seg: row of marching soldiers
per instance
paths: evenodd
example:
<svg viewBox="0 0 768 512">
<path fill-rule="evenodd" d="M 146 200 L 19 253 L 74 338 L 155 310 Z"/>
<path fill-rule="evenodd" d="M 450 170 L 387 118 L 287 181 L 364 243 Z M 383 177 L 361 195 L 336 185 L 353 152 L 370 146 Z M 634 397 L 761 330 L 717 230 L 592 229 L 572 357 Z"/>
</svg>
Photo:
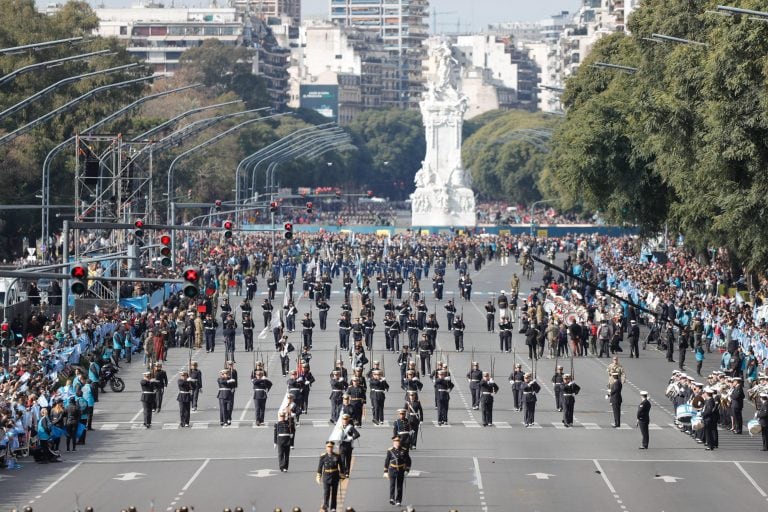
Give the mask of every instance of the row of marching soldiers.
<svg viewBox="0 0 768 512">
<path fill-rule="evenodd" d="M 747 420 L 747 429 L 750 435 L 762 435 L 762 451 L 768 451 L 768 376 L 764 374 L 759 375 L 757 383 L 745 393 L 742 377 L 731 377 L 720 371 L 714 371 L 707 377 L 706 382 L 698 382 L 692 377 L 676 369 L 672 374 L 665 393 L 676 409 L 676 424 L 681 431 L 691 436 L 708 451 L 719 448 L 719 434 L 718 427 L 735 435 L 742 435 L 744 428 L 743 408 L 745 400 L 752 401 L 756 409 L 753 419 Z"/>
</svg>

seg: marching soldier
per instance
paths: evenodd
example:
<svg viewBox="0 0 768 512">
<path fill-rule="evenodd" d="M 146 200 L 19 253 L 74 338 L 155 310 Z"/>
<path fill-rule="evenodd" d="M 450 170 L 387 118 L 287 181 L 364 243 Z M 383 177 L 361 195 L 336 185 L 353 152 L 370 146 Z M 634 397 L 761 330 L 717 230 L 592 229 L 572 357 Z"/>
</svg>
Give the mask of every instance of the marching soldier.
<svg viewBox="0 0 768 512">
<path fill-rule="evenodd" d="M 236 382 L 231 376 L 229 370 L 224 369 L 220 371 L 217 381 L 218 389 L 217 398 L 219 402 L 220 414 L 220 426 L 231 425 L 231 418 L 234 401 L 234 390 Z"/>
<path fill-rule="evenodd" d="M 399 367 L 401 376 L 401 382 L 405 377 L 406 372 L 410 359 L 409 346 L 403 345 L 402 350 L 398 356 L 397 363 Z"/>
<path fill-rule="evenodd" d="M 640 391 L 641 401 L 638 406 L 637 417 L 637 423 L 641 431 L 642 439 L 640 449 L 648 449 L 649 439 L 649 429 L 650 417 L 649 413 L 651 408 L 651 404 L 648 398 L 648 391 Z"/>
<path fill-rule="evenodd" d="M 341 460 L 341 473 L 343 478 L 349 478 L 351 468 L 351 464 L 353 449 L 353 442 L 361 436 L 359 432 L 352 423 L 350 414 L 342 414 L 341 435 L 339 445 L 339 453 Z"/>
<path fill-rule="evenodd" d="M 408 348 L 412 351 L 417 350 L 419 329 L 415 314 L 410 314 L 410 315 L 406 323 L 406 325 L 408 336 Z"/>
<path fill-rule="evenodd" d="M 408 301 L 404 300 L 397 306 L 398 312 L 398 321 L 400 325 L 400 332 L 407 332 L 407 326 L 411 308 Z"/>
<path fill-rule="evenodd" d="M 409 450 L 411 446 L 411 442 L 413 438 L 413 429 L 410 422 L 406 416 L 407 412 L 406 409 L 398 409 L 398 418 L 394 421 L 393 428 L 393 434 L 398 437 L 404 450 Z"/>
<path fill-rule="evenodd" d="M 620 363 L 618 357 L 613 357 L 612 362 L 607 368 L 607 373 L 609 376 L 608 386 L 612 385 L 614 380 L 618 377 L 620 379 L 622 384 L 626 383 L 626 373 L 624 369 Z"/>
<path fill-rule="evenodd" d="M 143 373 L 143 378 L 140 382 L 140 386 L 142 391 L 141 400 L 143 409 L 144 423 L 145 428 L 150 428 L 152 421 L 152 413 L 155 408 L 156 385 L 157 381 L 151 378 L 151 372 L 147 371 Z"/>
<path fill-rule="evenodd" d="M 295 350 L 294 346 L 288 341 L 288 335 L 283 335 L 276 347 L 280 358 L 281 364 L 281 372 L 282 376 L 286 376 L 288 373 L 290 362 L 290 358 L 289 354 Z"/>
<path fill-rule="evenodd" d="M 252 307 L 250 303 L 250 300 L 246 297 L 242 302 L 240 305 L 241 313 L 241 320 L 245 320 L 246 316 L 250 316 L 252 311 Z"/>
<path fill-rule="evenodd" d="M 445 283 L 442 275 L 438 273 L 433 278 L 433 288 L 436 300 L 442 300 L 443 296 L 443 292 Z"/>
<path fill-rule="evenodd" d="M 717 427 L 719 419 L 719 414 L 717 405 L 714 399 L 715 391 L 710 387 L 705 387 L 703 391 L 705 400 L 703 409 L 701 413 L 701 417 L 704 423 L 704 441 L 706 445 L 705 450 L 710 451 L 718 448 L 718 436 Z"/>
<path fill-rule="evenodd" d="M 301 406 L 302 404 L 302 414 L 306 414 L 308 409 L 308 405 L 311 388 L 315 381 L 315 379 L 312 373 L 308 362 L 305 362 L 304 364 L 302 377 L 304 382 L 304 385 L 302 389 Z"/>
<path fill-rule="evenodd" d="M 762 451 L 768 451 L 768 392 L 764 392 L 760 394 L 761 404 L 755 416 L 759 421 L 761 427 L 762 443 Z"/>
<path fill-rule="evenodd" d="M 389 389 L 389 385 L 379 369 L 373 369 L 369 384 L 370 386 L 370 396 L 373 419 L 373 423 L 377 425 L 384 422 L 384 408 L 386 393 Z"/>
<path fill-rule="evenodd" d="M 515 364 L 514 369 L 509 378 L 509 381 L 512 387 L 514 405 L 515 411 L 521 411 L 522 405 L 522 391 L 525 373 L 522 370 L 521 364 Z"/>
<path fill-rule="evenodd" d="M 535 424 L 535 410 L 537 399 L 537 394 L 540 392 L 541 388 L 531 373 L 527 373 L 524 377 L 523 395 L 524 411 L 524 424 L 527 428 Z"/>
<path fill-rule="evenodd" d="M 293 402 L 295 405 L 295 413 L 298 421 L 303 409 L 303 390 L 305 382 L 302 376 L 299 376 L 297 370 L 291 370 L 289 379 L 286 382 L 288 394 L 293 397 Z"/>
<path fill-rule="evenodd" d="M 265 411 L 268 394 L 272 386 L 272 382 L 265 377 L 263 370 L 256 370 L 255 376 L 252 380 L 253 390 L 253 395 L 255 410 L 255 420 L 257 426 L 262 426 L 264 423 Z"/>
<path fill-rule="evenodd" d="M 278 282 L 276 277 L 272 271 L 269 275 L 266 282 L 268 290 L 268 300 L 270 301 L 274 300 Z M 265 327 L 270 323 L 267 319 L 265 322 Z"/>
<path fill-rule="evenodd" d="M 355 344 L 363 340 L 364 327 L 361 321 L 360 317 L 357 317 L 352 325 L 352 337 Z"/>
<path fill-rule="evenodd" d="M 279 467 L 282 472 L 288 472 L 291 445 L 294 433 L 292 423 L 287 418 L 287 413 L 284 411 L 280 411 L 274 429 L 274 444 L 278 452 L 278 459 Z"/>
<path fill-rule="evenodd" d="M 456 352 L 464 352 L 464 331 L 466 327 L 461 315 L 457 315 L 453 321 L 452 327 L 449 323 L 449 327 L 453 332 Z"/>
<path fill-rule="evenodd" d="M 342 313 L 337 323 L 339 330 L 339 345 L 341 350 L 349 350 L 349 346 L 350 332 L 352 331 L 353 327 L 346 313 Z"/>
<path fill-rule="evenodd" d="M 402 383 L 402 388 L 406 393 L 406 400 L 408 391 L 420 392 L 423 387 L 423 383 L 421 383 L 419 379 L 414 370 L 409 369 L 406 373 L 406 375 Z"/>
<path fill-rule="evenodd" d="M 479 363 L 475 362 L 471 362 L 471 370 L 467 373 L 467 377 L 469 384 L 470 393 L 472 398 L 472 410 L 479 410 L 480 400 L 480 383 L 483 377 L 483 373 L 479 368 Z"/>
<path fill-rule="evenodd" d="M 390 505 L 400 506 L 403 498 L 403 485 L 406 474 L 410 471 L 411 461 L 407 448 L 401 446 L 402 441 L 400 436 L 396 435 L 392 437 L 392 447 L 388 449 L 385 460 L 384 466 L 385 470 L 384 477 L 389 479 L 390 489 Z"/>
<path fill-rule="evenodd" d="M 265 328 L 269 326 L 272 318 L 272 312 L 274 308 L 269 299 L 265 298 L 261 306 L 263 311 L 263 319 Z"/>
<path fill-rule="evenodd" d="M 305 313 L 305 317 L 302 321 L 302 329 L 303 343 L 305 347 L 311 349 L 313 341 L 312 339 L 313 331 L 315 324 L 311 317 L 310 318 L 310 313 Z"/>
<path fill-rule="evenodd" d="M 205 334 L 205 339 L 206 353 L 214 352 L 215 346 L 215 336 L 218 323 L 211 314 L 207 314 L 203 326 Z"/>
<path fill-rule="evenodd" d="M 189 427 L 190 421 L 190 410 L 192 398 L 192 388 L 193 384 L 189 380 L 189 375 L 187 371 L 180 371 L 180 377 L 177 382 L 179 391 L 177 398 L 178 403 L 179 401 L 180 413 L 180 427 Z"/>
<path fill-rule="evenodd" d="M 499 323 L 499 327 L 500 351 L 508 353 L 511 352 L 512 338 L 512 332 L 514 328 L 510 315 L 508 315 L 501 318 L 501 322 Z"/>
<path fill-rule="evenodd" d="M 743 424 L 743 414 L 742 416 L 745 394 L 742 385 L 742 377 L 734 377 L 732 386 L 729 397 L 730 399 L 732 427 L 731 431 L 736 434 L 742 434 Z"/>
<path fill-rule="evenodd" d="M 245 343 L 245 351 L 253 351 L 253 337 L 254 323 L 250 316 L 250 312 L 243 312 L 243 318 L 242 322 L 243 332 Z"/>
<path fill-rule="evenodd" d="M 564 380 L 563 377 L 563 366 L 557 366 L 556 372 L 553 376 L 551 380 L 553 384 L 556 406 L 556 411 L 561 412 L 563 408 L 563 402 L 562 397 Z"/>
<path fill-rule="evenodd" d="M 233 314 L 228 314 L 226 321 L 224 322 L 223 331 L 225 350 L 225 360 L 234 360 L 235 344 L 236 331 L 237 325 L 232 315 Z"/>
<path fill-rule="evenodd" d="M 167 374 L 162 367 L 162 363 L 159 361 L 155 363 L 155 370 L 153 379 L 156 381 L 155 388 L 156 392 L 155 403 L 155 408 L 158 413 L 161 411 L 162 403 L 165 389 L 168 385 L 168 379 Z"/>
<path fill-rule="evenodd" d="M 640 329 L 635 320 L 630 320 L 630 325 L 629 329 L 628 336 L 630 347 L 630 358 L 639 358 L 639 347 Z"/>
<path fill-rule="evenodd" d="M 226 297 L 224 297 L 220 306 L 221 314 L 220 312 L 221 322 L 223 325 L 229 313 L 231 313 L 232 309 L 231 305 L 229 303 L 229 299 Z"/>
<path fill-rule="evenodd" d="M 621 424 L 620 422 L 622 398 L 622 389 L 621 374 L 617 372 L 612 373 L 613 381 L 609 388 L 609 401 L 612 407 L 613 417 L 614 421 L 613 424 L 613 428 L 619 428 Z"/>
<path fill-rule="evenodd" d="M 574 410 L 575 404 L 575 397 L 581 389 L 579 385 L 572 381 L 572 378 L 570 374 L 565 374 L 563 377 L 564 381 L 563 390 L 563 418 L 562 423 L 567 427 L 571 427 L 573 423 Z"/>
<path fill-rule="evenodd" d="M 351 415 L 355 426 L 360 426 L 362 422 L 362 415 L 366 400 L 365 391 L 360 385 L 360 380 L 357 376 L 353 376 L 351 380 L 351 385 L 347 388 L 346 393 L 349 398 L 353 413 Z"/>
<path fill-rule="evenodd" d="M 320 325 L 320 330 L 325 331 L 327 327 L 327 318 L 330 307 L 325 297 L 322 297 L 317 306 Z"/>
<path fill-rule="evenodd" d="M 434 383 L 434 387 L 437 393 L 436 402 L 438 413 L 438 425 L 440 426 L 448 424 L 448 414 L 450 395 L 450 391 L 454 388 L 454 384 L 450 379 L 446 377 L 447 373 L 444 369 L 438 370 L 438 376 Z"/>
<path fill-rule="evenodd" d="M 421 374 L 426 375 L 431 374 L 431 357 L 434 347 L 428 335 L 424 332 L 418 346 L 420 361 Z"/>
<path fill-rule="evenodd" d="M 425 325 L 425 330 L 427 334 L 434 349 L 436 343 L 437 333 L 439 329 L 439 325 L 437 321 L 434 313 L 431 313 L 428 320 Z"/>
<path fill-rule="evenodd" d="M 423 421 L 424 415 L 422 406 L 417 391 L 408 391 L 405 404 L 406 416 L 411 427 L 411 433 L 409 449 L 416 449 L 420 425 Z"/>
<path fill-rule="evenodd" d="M 373 334 L 376 326 L 371 313 L 370 317 L 366 316 L 363 321 L 363 325 L 365 342 L 366 347 L 369 351 L 372 350 L 373 342 Z"/>
<path fill-rule="evenodd" d="M 331 440 L 326 443 L 326 452 L 320 456 L 317 469 L 316 480 L 317 484 L 322 484 L 324 493 L 323 504 L 320 509 L 328 512 L 330 504 L 330 510 L 336 510 L 338 489 L 341 477 L 342 464 L 340 456 L 333 451 L 334 444 Z"/>
<path fill-rule="evenodd" d="M 343 397 L 347 389 L 347 382 L 342 376 L 340 370 L 333 370 L 330 384 L 331 388 L 330 397 L 329 397 L 331 404 L 331 416 L 329 422 L 332 424 L 336 424 L 341 410 Z"/>
<path fill-rule="evenodd" d="M 418 303 L 416 308 L 417 322 L 419 330 L 424 330 L 426 325 L 426 321 L 428 312 L 428 309 L 423 298 Z"/>
<path fill-rule="evenodd" d="M 457 311 L 455 306 L 453 303 L 452 299 L 448 299 L 447 303 L 444 307 L 446 314 L 448 329 L 452 329 L 454 322 L 454 317 Z"/>
<path fill-rule="evenodd" d="M 499 392 L 499 387 L 493 380 L 488 372 L 483 372 L 483 379 L 480 383 L 480 404 L 483 421 L 483 426 L 493 426 L 492 418 L 493 412 L 494 395 Z"/>
<path fill-rule="evenodd" d="M 198 397 L 202 390 L 202 372 L 198 368 L 198 361 L 192 361 L 188 380 L 191 384 L 191 405 L 192 411 L 197 411 Z"/>
<path fill-rule="evenodd" d="M 353 280 L 349 273 L 350 272 L 345 272 L 342 282 L 343 287 L 344 291 L 344 296 L 345 300 L 349 300 L 350 296 L 351 289 L 353 282 Z"/>
<path fill-rule="evenodd" d="M 496 309 L 491 300 L 489 300 L 485 306 L 486 318 L 487 332 L 493 332 L 494 330 L 495 315 Z"/>
</svg>

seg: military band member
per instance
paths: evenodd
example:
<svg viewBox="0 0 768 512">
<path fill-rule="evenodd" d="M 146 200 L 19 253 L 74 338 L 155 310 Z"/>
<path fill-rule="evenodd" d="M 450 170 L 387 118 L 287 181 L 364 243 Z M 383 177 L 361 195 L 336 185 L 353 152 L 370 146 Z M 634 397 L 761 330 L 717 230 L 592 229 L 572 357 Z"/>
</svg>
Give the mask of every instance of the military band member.
<svg viewBox="0 0 768 512">
<path fill-rule="evenodd" d="M 557 366 L 556 372 L 553 376 L 551 380 L 553 384 L 556 408 L 557 412 L 562 412 L 563 408 L 563 404 L 562 395 L 564 382 L 563 375 L 563 366 Z"/>
<path fill-rule="evenodd" d="M 140 400 L 142 403 L 144 420 L 143 425 L 147 428 L 151 428 L 152 418 L 152 413 L 155 408 L 155 401 L 157 381 L 151 377 L 151 372 L 143 372 L 143 378 L 140 382 L 140 385 L 142 392 Z"/>
<path fill-rule="evenodd" d="M 278 415 L 278 420 L 274 427 L 274 444 L 278 452 L 278 457 L 279 469 L 283 472 L 288 472 L 290 453 L 294 433 L 292 424 L 287 418 L 287 413 L 281 410 Z"/>
<path fill-rule="evenodd" d="M 229 370 L 225 369 L 220 371 L 217 381 L 218 389 L 217 398 L 219 402 L 220 414 L 220 426 L 227 426 L 231 425 L 231 418 L 234 401 L 234 391 L 236 380 L 231 377 Z"/>
<path fill-rule="evenodd" d="M 437 393 L 436 402 L 438 413 L 438 425 L 440 426 L 448 424 L 448 413 L 450 396 L 450 392 L 454 387 L 453 383 L 447 376 L 446 370 L 442 369 L 438 371 L 437 379 L 434 382 L 434 387 Z"/>
<path fill-rule="evenodd" d="M 514 405 L 515 411 L 521 411 L 522 407 L 522 391 L 525 373 L 522 370 L 522 364 L 515 364 L 513 372 L 510 374 L 509 381 L 512 387 Z"/>
<path fill-rule="evenodd" d="M 192 386 L 191 389 L 191 405 L 192 411 L 197 411 L 198 399 L 199 395 L 202 391 L 203 386 L 202 381 L 202 372 L 198 368 L 198 361 L 192 361 L 188 379 Z"/>
<path fill-rule="evenodd" d="M 262 426 L 264 423 L 265 411 L 268 394 L 272 386 L 272 382 L 266 378 L 262 370 L 256 370 L 254 378 L 252 379 L 254 404 L 255 408 L 255 416 L 256 426 Z"/>
<path fill-rule="evenodd" d="M 613 381 L 608 390 L 609 400 L 612 407 L 613 419 L 613 428 L 619 428 L 621 425 L 620 421 L 622 400 L 622 389 L 621 374 L 617 372 L 612 373 Z"/>
<path fill-rule="evenodd" d="M 580 386 L 573 381 L 570 374 L 565 374 L 563 377 L 564 381 L 563 390 L 563 418 L 562 423 L 567 427 L 571 427 L 573 423 L 574 410 L 575 404 L 575 397 L 580 391 Z"/>
<path fill-rule="evenodd" d="M 341 473 L 343 478 L 349 478 L 351 467 L 353 448 L 353 442 L 360 437 L 360 434 L 353 424 L 351 416 L 345 413 L 342 417 L 342 422 L 340 426 L 341 430 L 341 435 L 339 445 L 339 453 L 341 460 Z"/>
<path fill-rule="evenodd" d="M 641 431 L 641 445 L 638 449 L 648 449 L 649 441 L 649 432 L 650 414 L 651 404 L 648 398 L 648 391 L 640 391 L 641 400 L 638 406 L 637 417 L 637 423 Z"/>
<path fill-rule="evenodd" d="M 480 405 L 483 421 L 482 426 L 493 426 L 493 412 L 494 396 L 499 390 L 498 386 L 491 377 L 488 372 L 483 372 L 483 379 L 480 383 Z"/>
<path fill-rule="evenodd" d="M 389 389 L 389 385 L 385 378 L 380 370 L 373 369 L 369 384 L 370 386 L 370 396 L 373 419 L 373 423 L 377 425 L 384 422 L 384 408 L 386 393 Z"/>
<path fill-rule="evenodd" d="M 390 495 L 389 505 L 401 506 L 403 497 L 403 484 L 405 477 L 410 470 L 411 464 L 411 459 L 408 450 L 401 445 L 402 442 L 400 436 L 396 435 L 392 439 L 392 447 L 388 449 L 385 459 L 384 467 L 385 469 L 384 477 L 389 479 Z"/>
<path fill-rule="evenodd" d="M 479 410 L 480 400 L 480 383 L 483 377 L 483 373 L 479 368 L 479 362 L 471 362 L 471 370 L 467 373 L 467 377 L 469 385 L 469 388 L 472 399 L 472 410 Z"/>
<path fill-rule="evenodd" d="M 333 451 L 334 444 L 331 440 L 326 443 L 326 452 L 320 456 L 317 469 L 316 482 L 322 485 L 324 494 L 323 503 L 320 510 L 325 511 L 332 510 L 336 510 L 338 489 L 341 477 L 342 466 L 340 456 Z"/>
<path fill-rule="evenodd" d="M 523 393 L 524 415 L 524 424 L 527 428 L 535 424 L 535 410 L 537 399 L 537 394 L 540 392 L 541 388 L 531 373 L 526 373 L 524 377 Z"/>
</svg>

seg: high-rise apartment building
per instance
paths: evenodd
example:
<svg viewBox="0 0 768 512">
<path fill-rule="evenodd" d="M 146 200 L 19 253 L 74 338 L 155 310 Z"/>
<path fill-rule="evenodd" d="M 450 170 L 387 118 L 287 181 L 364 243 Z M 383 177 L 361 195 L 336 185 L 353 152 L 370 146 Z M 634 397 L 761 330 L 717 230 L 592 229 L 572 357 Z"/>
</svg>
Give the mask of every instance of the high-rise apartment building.
<svg viewBox="0 0 768 512">
<path fill-rule="evenodd" d="M 423 89 L 422 62 L 425 55 L 425 49 L 422 44 L 428 36 L 428 27 L 427 23 L 429 0 L 330 0 L 330 20 L 341 27 L 350 27 L 370 31 L 378 37 L 387 56 L 382 63 L 383 68 L 382 99 L 384 106 L 394 106 L 402 108 L 417 108 Z"/>
</svg>

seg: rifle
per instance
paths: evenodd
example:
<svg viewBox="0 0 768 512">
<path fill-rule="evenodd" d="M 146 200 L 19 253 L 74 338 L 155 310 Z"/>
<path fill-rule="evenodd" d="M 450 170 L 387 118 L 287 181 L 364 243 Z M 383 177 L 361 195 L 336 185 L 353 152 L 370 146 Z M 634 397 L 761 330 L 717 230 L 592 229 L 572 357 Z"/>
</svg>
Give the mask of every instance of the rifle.
<svg viewBox="0 0 768 512">
<path fill-rule="evenodd" d="M 332 363 L 332 371 L 336 366 L 337 362 L 338 346 L 335 346 L 334 349 L 334 355 Z"/>
<path fill-rule="evenodd" d="M 495 375 L 495 357 L 491 357 L 491 369 L 490 367 L 491 373 L 491 379 L 494 379 Z"/>
<path fill-rule="evenodd" d="M 572 381 L 575 381 L 574 363 L 573 359 L 573 355 L 571 352 L 570 361 L 570 369 L 571 377 Z"/>
<path fill-rule="evenodd" d="M 475 353 L 475 349 L 473 345 L 471 356 L 470 363 L 470 373 L 472 370 L 472 362 L 474 361 Z"/>
</svg>

